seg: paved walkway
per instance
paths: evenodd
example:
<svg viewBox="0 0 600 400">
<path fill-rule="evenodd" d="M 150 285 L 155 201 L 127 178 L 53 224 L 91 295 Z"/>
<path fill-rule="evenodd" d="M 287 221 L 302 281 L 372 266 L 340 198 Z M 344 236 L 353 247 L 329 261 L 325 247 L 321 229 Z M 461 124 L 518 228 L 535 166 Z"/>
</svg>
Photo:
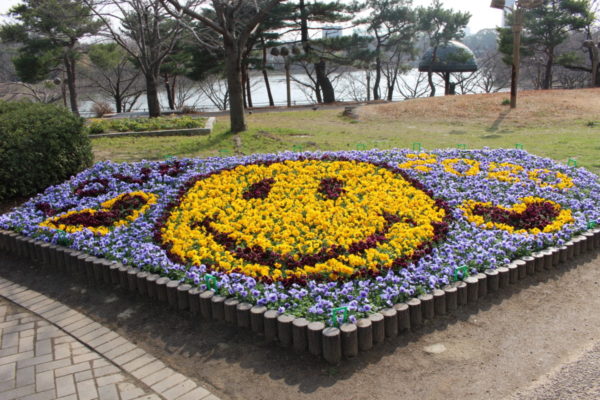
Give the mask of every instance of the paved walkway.
<svg viewBox="0 0 600 400">
<path fill-rule="evenodd" d="M 23 399 L 32 400 L 69 399 L 91 400 L 96 399 L 116 400 L 143 399 L 218 400 L 217 398 L 188 378 L 176 372 L 157 359 L 124 338 L 81 314 L 39 293 L 0 278 L 0 400 Z"/>
</svg>

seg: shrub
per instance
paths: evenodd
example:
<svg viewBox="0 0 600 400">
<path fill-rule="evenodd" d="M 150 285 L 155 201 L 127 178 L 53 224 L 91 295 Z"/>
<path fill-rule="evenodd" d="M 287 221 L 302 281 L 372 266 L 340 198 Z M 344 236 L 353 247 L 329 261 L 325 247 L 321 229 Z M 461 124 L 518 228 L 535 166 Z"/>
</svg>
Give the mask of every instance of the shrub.
<svg viewBox="0 0 600 400">
<path fill-rule="evenodd" d="M 109 114 L 113 112 L 111 105 L 105 102 L 97 102 L 92 105 L 91 110 L 95 115 L 98 119 L 99 118 L 107 114 Z"/>
<path fill-rule="evenodd" d="M 193 114 L 198 112 L 195 107 L 191 106 L 184 105 L 181 109 L 181 113 L 184 114 Z"/>
<path fill-rule="evenodd" d="M 64 108 L 52 105 L 22 102 L 0 102 L 0 173 L 0 201 L 17 196 L 26 196 L 64 180 L 74 174 L 91 165 L 93 157 L 89 138 L 83 132 L 83 120 L 75 116 Z"/>
</svg>

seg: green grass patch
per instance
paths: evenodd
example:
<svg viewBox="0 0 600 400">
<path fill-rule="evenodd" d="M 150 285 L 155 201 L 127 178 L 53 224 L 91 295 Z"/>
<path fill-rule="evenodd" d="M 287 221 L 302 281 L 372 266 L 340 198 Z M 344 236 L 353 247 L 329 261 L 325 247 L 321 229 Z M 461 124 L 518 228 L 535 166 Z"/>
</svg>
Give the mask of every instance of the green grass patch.
<svg viewBox="0 0 600 400">
<path fill-rule="evenodd" d="M 181 129 L 202 128 L 206 125 L 206 118 L 194 118 L 189 116 L 170 117 L 169 116 L 154 118 L 124 118 L 102 119 L 90 119 L 85 127 L 86 131 L 90 134 L 97 134 L 113 132 L 136 132 Z"/>
<path fill-rule="evenodd" d="M 228 132 L 228 117 L 219 117 L 212 134 L 206 136 L 185 137 L 181 136 L 162 137 L 97 138 L 92 141 L 96 160 L 133 161 L 144 159 L 162 159 L 168 156 L 185 157 L 197 157 L 241 155 L 287 151 L 350 150 L 404 148 L 412 149 L 412 144 L 419 141 L 424 149 L 455 148 L 459 144 L 466 144 L 469 149 L 484 148 L 515 148 L 515 144 L 522 144 L 524 149 L 532 153 L 566 163 L 569 158 L 576 158 L 578 165 L 600 174 L 599 152 L 600 148 L 600 125 L 589 123 L 589 119 L 573 120 L 543 124 L 521 121 L 517 124 L 504 124 L 501 120 L 488 124 L 480 122 L 445 122 L 442 117 L 437 122 L 412 120 L 383 120 L 357 121 L 340 117 L 341 110 L 309 110 L 289 112 L 257 113 L 247 116 L 249 130 L 237 135 Z"/>
</svg>

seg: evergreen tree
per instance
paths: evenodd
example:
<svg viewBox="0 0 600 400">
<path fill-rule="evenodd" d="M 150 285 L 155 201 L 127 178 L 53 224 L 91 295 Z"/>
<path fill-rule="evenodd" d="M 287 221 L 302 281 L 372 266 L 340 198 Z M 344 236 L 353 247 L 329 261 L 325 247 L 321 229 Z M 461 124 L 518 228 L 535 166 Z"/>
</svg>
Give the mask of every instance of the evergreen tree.
<svg viewBox="0 0 600 400">
<path fill-rule="evenodd" d="M 412 55 L 417 27 L 417 12 L 413 9 L 411 0 L 367 0 L 366 6 L 369 12 L 369 16 L 357 22 L 367 24 L 367 32 L 373 35 L 374 44 L 375 80 L 373 84 L 373 100 L 381 99 L 380 86 L 382 72 L 385 62 L 388 76 L 388 99 L 391 100 L 396 79 L 400 69 L 403 55 L 408 54 Z"/>
<path fill-rule="evenodd" d="M 588 0 L 544 0 L 541 6 L 524 10 L 522 41 L 522 50 L 525 57 L 531 56 L 543 60 L 543 69 L 540 85 L 541 89 L 551 89 L 553 80 L 552 75 L 553 67 L 557 61 L 557 47 L 568 38 L 569 32 L 582 30 L 593 22 L 594 16 Z M 505 62 L 512 63 L 512 36 L 511 27 L 499 28 L 499 48 L 505 55 Z M 513 19 L 511 15 L 508 22 L 512 27 Z"/>
<path fill-rule="evenodd" d="M 432 48 L 432 60 L 428 74 L 428 79 L 431 91 L 430 96 L 435 96 L 435 86 L 432 79 L 433 74 L 432 67 L 437 55 L 437 50 L 439 46 L 447 43 L 452 40 L 459 39 L 464 36 L 464 29 L 470 20 L 471 14 L 467 12 L 453 11 L 455 10 L 443 8 L 443 3 L 439 0 L 434 0 L 431 6 L 418 9 L 419 29 L 429 38 L 429 43 Z"/>
<path fill-rule="evenodd" d="M 91 11 L 79 1 L 69 0 L 24 0 L 24 2 L 10 9 L 9 14 L 16 19 L 16 23 L 4 25 L 0 30 L 0 36 L 4 42 L 14 42 L 23 44 L 13 61 L 19 77 L 26 82 L 38 82 L 47 78 L 57 67 L 62 66 L 65 72 L 71 109 L 74 114 L 79 115 L 76 79 L 76 66 L 82 51 L 79 40 L 95 34 L 100 30 L 101 23 L 93 18 Z"/>
</svg>

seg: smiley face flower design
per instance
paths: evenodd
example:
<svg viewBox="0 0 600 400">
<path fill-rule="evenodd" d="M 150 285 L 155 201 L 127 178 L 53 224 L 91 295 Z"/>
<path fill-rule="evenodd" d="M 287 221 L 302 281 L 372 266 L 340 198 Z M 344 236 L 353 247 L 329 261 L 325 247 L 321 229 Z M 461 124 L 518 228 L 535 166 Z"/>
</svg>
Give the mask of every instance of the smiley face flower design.
<svg viewBox="0 0 600 400">
<path fill-rule="evenodd" d="M 261 164 L 243 165 L 198 179 L 170 212 L 160 232 L 160 240 L 177 259 L 196 265 L 205 264 L 218 271 L 242 273 L 252 277 L 270 280 L 294 280 L 318 277 L 334 280 L 403 266 L 421 256 L 432 241 L 440 239 L 446 226 L 445 219 L 449 214 L 440 203 L 395 170 L 370 163 L 338 160 L 300 160 Z"/>
</svg>

